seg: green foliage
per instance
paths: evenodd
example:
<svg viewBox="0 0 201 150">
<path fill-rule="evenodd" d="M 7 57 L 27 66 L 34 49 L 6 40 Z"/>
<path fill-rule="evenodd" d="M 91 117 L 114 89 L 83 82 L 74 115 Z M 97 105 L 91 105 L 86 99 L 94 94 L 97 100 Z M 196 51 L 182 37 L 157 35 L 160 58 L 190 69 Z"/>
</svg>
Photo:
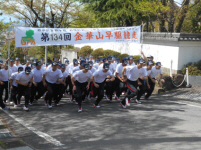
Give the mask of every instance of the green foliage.
<svg viewBox="0 0 201 150">
<path fill-rule="evenodd" d="M 78 53 L 78 56 L 82 56 L 85 57 L 89 56 L 89 53 L 90 55 L 93 51 L 94 50 L 90 47 L 92 46 L 85 46 L 81 48 Z"/>
<path fill-rule="evenodd" d="M 104 57 L 104 50 L 101 48 L 97 48 L 99 49 L 95 49 L 92 53 L 92 54 L 94 58 L 95 59 L 99 58 Z"/>
<path fill-rule="evenodd" d="M 15 41 L 12 41 L 10 44 L 10 58 L 12 58 L 19 57 L 21 61 L 22 63 L 24 59 L 24 49 L 22 48 L 15 48 Z M 1 50 L 2 57 L 6 59 L 8 58 L 8 43 L 4 44 L 2 49 Z"/>
<path fill-rule="evenodd" d="M 134 60 L 135 64 L 137 64 L 137 60 L 141 58 L 141 55 L 134 55 L 133 58 L 134 56 Z"/>
<path fill-rule="evenodd" d="M 104 57 L 107 58 L 109 56 L 115 56 L 113 57 L 118 58 L 120 55 L 120 53 L 112 50 L 107 49 L 109 50 L 104 50 Z"/>
<path fill-rule="evenodd" d="M 186 74 L 186 68 L 188 67 L 189 76 L 190 75 L 196 75 L 201 76 L 201 60 L 199 61 L 194 63 L 190 62 L 184 66 L 184 68 L 182 70 L 182 74 Z"/>
<path fill-rule="evenodd" d="M 129 56 L 128 54 L 122 54 L 119 56 L 120 60 L 121 62 L 122 60 L 122 59 Z"/>
</svg>

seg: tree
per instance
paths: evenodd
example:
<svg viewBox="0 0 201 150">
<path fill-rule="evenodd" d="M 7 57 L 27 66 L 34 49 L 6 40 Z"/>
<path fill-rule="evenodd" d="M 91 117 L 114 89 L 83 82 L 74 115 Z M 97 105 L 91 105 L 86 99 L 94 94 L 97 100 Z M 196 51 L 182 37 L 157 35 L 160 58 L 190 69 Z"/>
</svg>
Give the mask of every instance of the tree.
<svg viewBox="0 0 201 150">
<path fill-rule="evenodd" d="M 107 58 L 109 56 L 115 56 L 113 57 L 118 58 L 120 55 L 120 53 L 112 50 L 104 50 L 104 57 Z"/>
<path fill-rule="evenodd" d="M 99 58 L 104 57 L 104 50 L 101 48 L 97 48 L 99 49 L 95 49 L 92 53 L 94 58 L 95 59 Z"/>
<path fill-rule="evenodd" d="M 26 54 L 26 50 L 22 48 L 15 48 L 15 41 L 12 41 L 10 44 L 10 58 L 12 58 L 19 57 L 22 63 L 23 62 L 25 61 L 23 61 Z M 1 53 L 3 58 L 8 58 L 8 43 L 4 44 L 2 50 L 1 48 Z"/>
<path fill-rule="evenodd" d="M 59 0 L 55 1 L 51 0 L 14 0 L 16 1 L 11 1 L 1 2 L 0 4 L 0 8 L 3 12 L 21 20 L 25 20 L 25 23 L 27 26 L 36 27 L 44 26 L 45 24 L 45 17 L 47 22 L 46 25 L 48 27 L 54 28 L 55 27 L 59 28 L 62 27 L 69 27 L 72 22 L 76 20 L 75 15 L 81 3 L 77 3 L 76 1 L 72 0 Z"/>
<path fill-rule="evenodd" d="M 88 57 L 90 53 L 91 54 L 93 52 L 93 48 L 92 50 L 91 46 L 85 46 L 81 48 L 78 53 L 78 56 Z"/>
<path fill-rule="evenodd" d="M 126 54 L 121 54 L 119 57 L 122 62 L 122 59 L 128 57 L 130 55 Z"/>
</svg>

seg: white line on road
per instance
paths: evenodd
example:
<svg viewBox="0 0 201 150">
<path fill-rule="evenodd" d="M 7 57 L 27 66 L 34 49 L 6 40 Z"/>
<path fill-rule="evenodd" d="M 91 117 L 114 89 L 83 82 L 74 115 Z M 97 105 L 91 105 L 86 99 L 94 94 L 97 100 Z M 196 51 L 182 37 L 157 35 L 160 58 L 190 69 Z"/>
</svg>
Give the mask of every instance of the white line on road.
<svg viewBox="0 0 201 150">
<path fill-rule="evenodd" d="M 24 126 L 28 129 L 32 131 L 33 132 L 47 141 L 52 144 L 56 146 L 61 146 L 65 144 L 63 144 L 59 141 L 47 134 L 40 131 L 39 131 L 33 127 L 32 128 L 29 124 L 25 123 L 26 122 L 18 118 L 14 115 L 10 114 L 8 111 L 4 111 L 4 112 L 14 119 L 14 120 L 18 122 Z"/>
</svg>

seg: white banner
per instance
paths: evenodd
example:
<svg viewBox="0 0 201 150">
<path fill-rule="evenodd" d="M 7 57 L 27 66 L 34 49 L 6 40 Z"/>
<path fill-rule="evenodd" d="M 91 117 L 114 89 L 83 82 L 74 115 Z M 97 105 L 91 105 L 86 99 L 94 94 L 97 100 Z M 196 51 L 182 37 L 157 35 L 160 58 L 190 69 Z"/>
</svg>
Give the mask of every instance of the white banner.
<svg viewBox="0 0 201 150">
<path fill-rule="evenodd" d="M 103 28 L 43 28 L 21 27 L 15 27 L 15 46 L 18 47 L 43 46 L 54 45 L 69 45 L 76 44 L 91 43 L 112 42 L 127 42 L 140 43 L 140 35 L 141 27 L 139 26 L 134 26 L 132 27 L 125 27 Z"/>
</svg>

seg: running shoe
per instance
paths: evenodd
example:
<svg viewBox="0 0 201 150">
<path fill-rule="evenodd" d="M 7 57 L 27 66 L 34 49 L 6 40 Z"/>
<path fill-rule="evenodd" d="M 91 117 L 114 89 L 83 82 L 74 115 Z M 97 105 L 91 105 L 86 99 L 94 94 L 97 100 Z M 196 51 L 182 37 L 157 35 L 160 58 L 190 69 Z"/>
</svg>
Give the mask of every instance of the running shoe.
<svg viewBox="0 0 201 150">
<path fill-rule="evenodd" d="M 141 104 L 141 102 L 136 99 L 135 101 L 137 104 Z"/>
<path fill-rule="evenodd" d="M 126 105 L 123 105 L 120 101 L 120 105 L 123 106 L 121 107 L 125 109 L 126 107 Z"/>
<path fill-rule="evenodd" d="M 51 109 L 52 107 L 53 106 L 48 104 L 48 108 Z"/>
<path fill-rule="evenodd" d="M 127 98 L 125 98 L 126 106 L 130 106 L 130 100 Z"/>
<path fill-rule="evenodd" d="M 29 109 L 29 108 L 25 106 L 24 105 L 23 110 L 28 111 Z"/>
<path fill-rule="evenodd" d="M 82 112 L 82 107 L 79 107 L 78 110 L 78 112 Z"/>
<path fill-rule="evenodd" d="M 97 105 L 94 104 L 95 109 L 96 108 L 101 108 L 99 107 L 101 106 Z"/>
<path fill-rule="evenodd" d="M 87 97 L 88 100 L 91 100 L 91 94 L 89 92 L 89 95 Z"/>
<path fill-rule="evenodd" d="M 120 101 L 120 98 L 115 95 L 115 99 L 119 101 Z"/>
<path fill-rule="evenodd" d="M 28 104 L 31 106 L 34 104 L 31 102 Z"/>
<path fill-rule="evenodd" d="M 70 95 L 70 103 L 73 103 L 72 95 Z"/>
<path fill-rule="evenodd" d="M 78 105 L 78 102 L 75 101 L 75 104 Z"/>
<path fill-rule="evenodd" d="M 110 100 L 108 96 L 106 94 L 105 96 L 106 100 L 110 102 Z"/>
<path fill-rule="evenodd" d="M 18 107 L 16 106 L 19 106 L 14 104 L 14 108 Z"/>
</svg>

